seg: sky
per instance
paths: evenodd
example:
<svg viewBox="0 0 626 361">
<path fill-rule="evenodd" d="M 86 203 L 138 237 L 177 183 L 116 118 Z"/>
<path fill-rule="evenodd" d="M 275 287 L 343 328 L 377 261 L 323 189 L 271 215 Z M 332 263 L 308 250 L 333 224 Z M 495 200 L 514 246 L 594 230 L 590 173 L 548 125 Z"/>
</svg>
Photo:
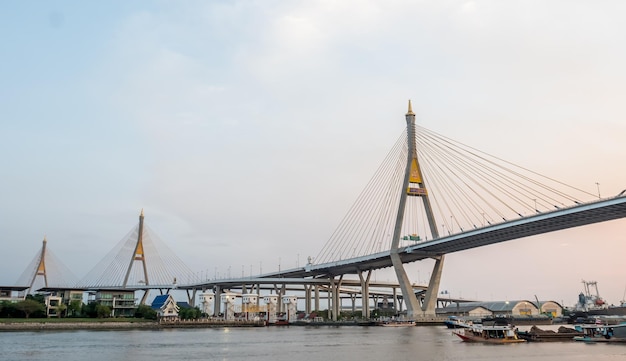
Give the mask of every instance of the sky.
<svg viewBox="0 0 626 361">
<path fill-rule="evenodd" d="M 626 82 L 625 3 L 618 1 L 252 1 L 131 1 L 88 2 L 54 1 L 0 2 L 0 241 L 2 245 L 0 284 L 13 285 L 36 254 L 45 235 L 50 251 L 81 279 L 137 224 L 142 208 L 146 224 L 193 270 L 204 276 L 267 272 L 300 266 L 319 252 L 404 129 L 408 98 L 412 100 L 418 125 L 579 188 L 611 196 L 625 189 Z M 625 241 L 626 220 L 615 220 L 447 255 L 441 287 L 453 296 L 486 300 L 549 299 L 573 306 L 585 280 L 597 281 L 600 294 L 614 305 L 626 296 Z M 411 280 L 425 282 L 433 265 L 427 261 L 407 266 Z M 373 277 L 393 280 L 393 272 L 377 271 Z"/>
</svg>

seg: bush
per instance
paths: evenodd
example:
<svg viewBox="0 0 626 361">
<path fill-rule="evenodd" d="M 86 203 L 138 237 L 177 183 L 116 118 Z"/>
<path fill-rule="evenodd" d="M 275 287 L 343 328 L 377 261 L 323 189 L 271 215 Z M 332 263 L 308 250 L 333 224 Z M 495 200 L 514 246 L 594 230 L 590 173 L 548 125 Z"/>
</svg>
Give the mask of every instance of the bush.
<svg viewBox="0 0 626 361">
<path fill-rule="evenodd" d="M 138 306 L 135 311 L 134 317 L 137 318 L 141 318 L 149 320 L 156 320 L 157 318 L 157 312 L 147 305 L 138 305 Z"/>
</svg>

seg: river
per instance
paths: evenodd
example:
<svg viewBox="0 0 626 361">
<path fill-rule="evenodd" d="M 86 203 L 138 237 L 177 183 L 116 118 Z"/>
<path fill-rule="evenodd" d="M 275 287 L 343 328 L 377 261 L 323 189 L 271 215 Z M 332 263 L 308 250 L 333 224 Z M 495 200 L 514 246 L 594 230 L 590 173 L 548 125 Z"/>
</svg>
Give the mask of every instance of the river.
<svg viewBox="0 0 626 361">
<path fill-rule="evenodd" d="M 598 361 L 613 360 L 626 360 L 626 345 L 604 344 L 588 344 L 576 342 L 530 343 L 503 345 L 491 345 L 464 343 L 443 326 L 422 326 L 399 328 L 340 326 L 300 326 L 259 328 L 225 328 L 101 331 L 88 330 L 68 331 L 0 332 L 0 359 L 8 361 L 38 360 L 77 361 L 131 360 L 135 361 L 182 360 L 253 360 L 298 361 L 321 360 L 327 361 L 342 360 L 412 361 L 445 360 L 504 360 L 562 361 L 591 360 Z"/>
</svg>

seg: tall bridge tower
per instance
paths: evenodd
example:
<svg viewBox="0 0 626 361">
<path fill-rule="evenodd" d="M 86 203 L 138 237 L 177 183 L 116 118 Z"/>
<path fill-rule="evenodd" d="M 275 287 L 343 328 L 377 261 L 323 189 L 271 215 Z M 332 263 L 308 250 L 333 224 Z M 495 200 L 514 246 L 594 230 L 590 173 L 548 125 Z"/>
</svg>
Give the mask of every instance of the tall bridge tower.
<svg viewBox="0 0 626 361">
<path fill-rule="evenodd" d="M 44 236 L 37 266 L 36 267 L 36 271 L 33 275 L 32 279 L 30 280 L 29 287 L 29 291 L 32 292 L 32 288 L 34 283 L 38 276 L 43 276 L 43 287 L 49 287 L 48 281 L 48 277 L 46 269 L 46 254 L 47 240 L 45 236 Z"/>
<path fill-rule="evenodd" d="M 143 243 L 144 223 L 144 213 L 142 208 L 139 218 L 138 235 L 133 254 L 131 255 L 130 262 L 127 269 L 122 286 L 123 288 L 127 288 L 129 277 L 135 261 L 140 261 L 143 269 L 144 279 L 145 285 L 149 285 L 148 270 L 147 272 L 146 259 Z"/>
<path fill-rule="evenodd" d="M 417 155 L 415 117 L 410 99 L 406 115 L 408 148 L 407 161 L 401 190 L 401 196 L 395 223 L 391 247 L 391 259 L 403 296 L 406 301 L 408 316 L 434 316 L 437 301 L 437 297 L 444 260 L 444 255 L 435 257 L 435 263 L 424 301 L 421 307 L 409 280 L 398 252 L 407 199 L 409 197 L 418 197 L 422 199 L 428 225 L 434 239 L 439 237 L 438 229 L 433 212 Z"/>
</svg>

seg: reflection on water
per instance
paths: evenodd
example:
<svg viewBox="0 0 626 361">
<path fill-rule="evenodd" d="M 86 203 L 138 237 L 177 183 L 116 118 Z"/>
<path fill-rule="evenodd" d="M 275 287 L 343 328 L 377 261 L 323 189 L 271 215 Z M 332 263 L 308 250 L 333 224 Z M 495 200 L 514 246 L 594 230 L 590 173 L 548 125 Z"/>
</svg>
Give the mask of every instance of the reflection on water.
<svg viewBox="0 0 626 361">
<path fill-rule="evenodd" d="M 179 360 L 272 360 L 277 361 L 340 360 L 420 360 L 498 360 L 507 359 L 549 361 L 595 360 L 626 360 L 626 345 L 592 345 L 574 342 L 532 343 L 505 345 L 490 345 L 463 343 L 444 326 L 423 326 L 399 328 L 371 327 L 309 327 L 293 326 L 288 327 L 199 329 L 139 330 L 119 331 L 72 331 L 10 332 L 0 333 L 0 352 L 3 360 L 42 360 L 69 361 L 132 360 L 136 361 Z"/>
</svg>

